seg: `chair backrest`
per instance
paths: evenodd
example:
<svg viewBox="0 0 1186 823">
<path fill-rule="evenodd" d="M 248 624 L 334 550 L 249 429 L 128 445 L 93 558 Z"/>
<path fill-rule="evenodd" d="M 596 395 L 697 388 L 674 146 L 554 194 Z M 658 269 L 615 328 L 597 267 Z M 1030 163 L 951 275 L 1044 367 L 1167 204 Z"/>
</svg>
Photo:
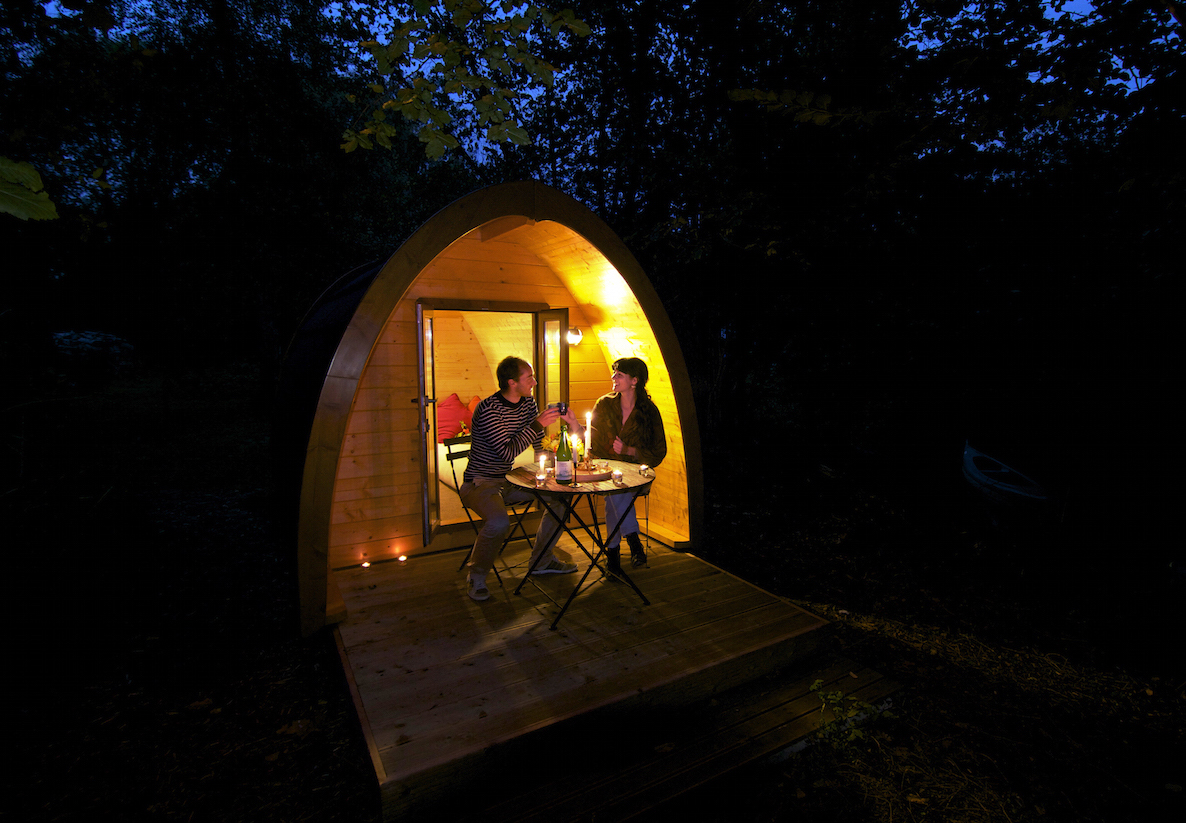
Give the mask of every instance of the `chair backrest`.
<svg viewBox="0 0 1186 823">
<path fill-rule="evenodd" d="M 444 439 L 442 442 L 446 449 L 446 458 L 449 463 L 454 482 L 454 488 L 460 490 L 460 482 L 457 476 L 456 461 L 469 456 L 472 436 L 467 435 Z"/>
</svg>

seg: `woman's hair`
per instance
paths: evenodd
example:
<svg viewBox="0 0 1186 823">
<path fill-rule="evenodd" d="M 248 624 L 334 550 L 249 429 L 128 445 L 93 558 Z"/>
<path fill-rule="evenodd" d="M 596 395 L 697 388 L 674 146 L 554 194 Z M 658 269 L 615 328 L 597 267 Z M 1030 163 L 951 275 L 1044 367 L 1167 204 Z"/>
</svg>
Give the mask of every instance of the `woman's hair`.
<svg viewBox="0 0 1186 823">
<path fill-rule="evenodd" d="M 646 386 L 649 376 L 648 368 L 643 360 L 635 357 L 617 359 L 612 365 L 612 369 L 639 380 L 635 390 L 642 396 L 649 399 L 649 395 L 646 391 Z"/>
</svg>

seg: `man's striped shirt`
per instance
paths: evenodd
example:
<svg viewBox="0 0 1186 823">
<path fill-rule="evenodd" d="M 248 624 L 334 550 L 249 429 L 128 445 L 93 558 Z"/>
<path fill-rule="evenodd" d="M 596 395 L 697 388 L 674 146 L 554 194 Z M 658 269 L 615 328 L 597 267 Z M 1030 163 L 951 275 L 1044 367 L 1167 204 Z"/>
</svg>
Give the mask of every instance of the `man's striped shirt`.
<svg viewBox="0 0 1186 823">
<path fill-rule="evenodd" d="M 464 481 L 468 482 L 480 479 L 501 479 L 510 471 L 517 456 L 530 446 L 541 449 L 543 432 L 535 423 L 539 411 L 533 398 L 525 397 L 513 404 L 504 398 L 500 391 L 479 402 L 474 412 L 471 426 L 472 440 L 468 464 L 464 474 Z"/>
</svg>

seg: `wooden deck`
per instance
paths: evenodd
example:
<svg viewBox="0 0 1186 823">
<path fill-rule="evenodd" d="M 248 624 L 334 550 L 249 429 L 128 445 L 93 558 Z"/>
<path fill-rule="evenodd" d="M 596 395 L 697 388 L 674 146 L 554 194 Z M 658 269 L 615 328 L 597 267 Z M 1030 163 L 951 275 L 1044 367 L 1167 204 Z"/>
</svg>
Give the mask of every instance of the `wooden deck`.
<svg viewBox="0 0 1186 823">
<path fill-rule="evenodd" d="M 582 591 L 555 631 L 548 628 L 561 604 L 577 580 L 573 574 L 536 577 L 516 597 L 512 592 L 524 569 L 526 549 L 509 547 L 499 566 L 504 585 L 490 575 L 491 600 L 478 604 L 466 597 L 464 573 L 456 571 L 463 554 L 450 552 L 334 572 L 350 616 L 337 629 L 343 664 L 353 692 L 381 792 L 385 819 L 430 817 L 462 795 L 472 811 L 477 797 L 487 797 L 491 811 L 519 789 L 543 782 L 555 762 L 578 749 L 588 758 L 604 744 L 615 760 L 628 740 L 645 740 L 697 702 L 755 683 L 804 659 L 818 647 L 828 622 L 690 555 L 652 546 L 650 566 L 634 576 L 652 604 L 646 607 L 626 585 L 601 581 Z M 588 561 L 579 551 L 565 551 L 563 542 L 558 554 L 574 556 L 583 571 Z M 532 810 L 513 803 L 509 820 Z M 818 716 L 819 702 L 812 694 L 806 702 Z M 738 764 L 736 753 L 714 768 Z M 503 773 L 514 786 L 490 782 Z M 878 678 L 862 674 L 862 686 Z M 624 818 L 622 811 L 598 819 Z M 554 809 L 551 820 L 566 816 Z"/>
</svg>

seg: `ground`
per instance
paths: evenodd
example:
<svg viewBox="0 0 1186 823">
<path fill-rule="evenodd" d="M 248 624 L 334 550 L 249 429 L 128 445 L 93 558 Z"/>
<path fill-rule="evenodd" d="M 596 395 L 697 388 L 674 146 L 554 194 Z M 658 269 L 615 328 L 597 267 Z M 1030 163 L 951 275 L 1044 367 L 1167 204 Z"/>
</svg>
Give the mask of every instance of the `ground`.
<svg viewBox="0 0 1186 823">
<path fill-rule="evenodd" d="M 135 820 L 376 821 L 379 812 L 371 769 L 329 634 L 302 639 L 297 632 L 294 559 L 277 518 L 267 445 L 271 393 L 257 373 L 240 369 L 163 381 L 140 375 L 84 388 L 64 383 L 2 411 L 7 435 L 1 505 L 10 532 L 16 589 L 10 674 L 15 722 L 0 818 L 33 821 Z M 1116 536 L 1056 519 L 1033 529 L 995 527 L 958 483 L 924 490 L 880 476 L 849 449 L 838 449 L 778 494 L 740 494 L 725 457 L 709 452 L 706 558 L 837 622 L 839 650 L 903 684 L 888 710 L 879 706 L 847 731 L 835 731 L 786 759 L 745 769 L 652 814 L 648 820 L 811 821 L 1153 821 L 1186 819 L 1182 752 L 1186 730 L 1186 671 L 1182 651 L 1184 581 L 1168 564 L 1141 560 L 1142 531 L 1134 525 L 1123 545 L 1098 545 Z"/>
</svg>

